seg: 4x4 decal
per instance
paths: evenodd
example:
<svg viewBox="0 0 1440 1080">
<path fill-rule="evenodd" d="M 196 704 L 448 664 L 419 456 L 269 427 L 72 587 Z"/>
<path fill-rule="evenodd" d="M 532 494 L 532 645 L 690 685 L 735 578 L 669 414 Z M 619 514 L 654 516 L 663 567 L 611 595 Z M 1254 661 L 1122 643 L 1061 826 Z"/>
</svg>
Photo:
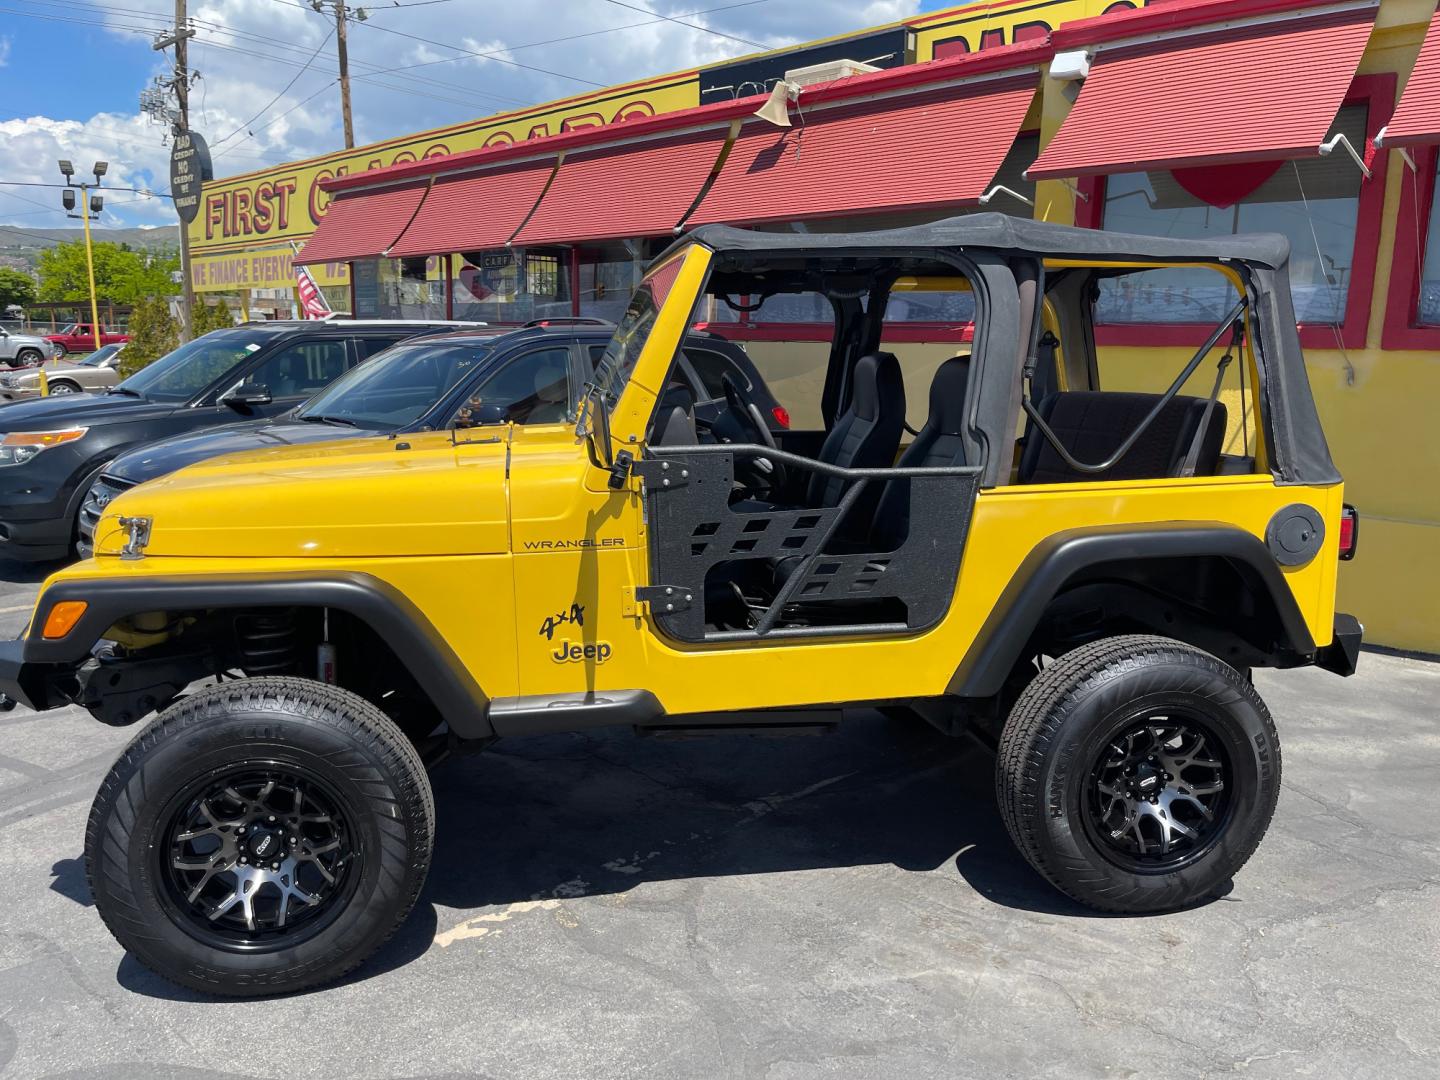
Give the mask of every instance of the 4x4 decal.
<svg viewBox="0 0 1440 1080">
<path fill-rule="evenodd" d="M 583 627 L 584 623 L 584 607 L 577 603 L 572 603 L 567 611 L 563 611 L 547 617 L 542 623 L 538 632 L 548 640 L 552 640 L 555 632 L 561 625 L 570 624 Z"/>
</svg>

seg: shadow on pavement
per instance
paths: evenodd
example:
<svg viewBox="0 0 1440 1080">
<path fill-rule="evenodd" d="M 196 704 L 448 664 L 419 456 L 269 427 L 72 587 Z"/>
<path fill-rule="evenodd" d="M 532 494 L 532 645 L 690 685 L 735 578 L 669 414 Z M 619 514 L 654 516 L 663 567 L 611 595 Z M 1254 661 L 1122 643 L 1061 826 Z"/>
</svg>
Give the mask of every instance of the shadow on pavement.
<svg viewBox="0 0 1440 1080">
<path fill-rule="evenodd" d="M 1043 882 L 1014 849 L 993 804 L 993 756 L 968 740 L 951 740 L 923 728 L 864 714 L 827 736 L 783 738 L 732 736 L 677 740 L 637 738 L 624 731 L 500 743 L 484 755 L 456 760 L 436 771 L 435 784 L 439 824 L 435 858 L 424 899 L 460 910 L 546 898 L 622 892 L 651 881 L 882 864 L 912 871 L 956 870 L 975 890 L 996 903 L 1050 914 L 1093 915 Z"/>
<path fill-rule="evenodd" d="M 50 885 L 50 889 L 86 907 L 93 907 L 94 902 L 85 871 L 83 857 L 60 859 L 53 866 L 51 871 L 53 879 Z"/>
</svg>

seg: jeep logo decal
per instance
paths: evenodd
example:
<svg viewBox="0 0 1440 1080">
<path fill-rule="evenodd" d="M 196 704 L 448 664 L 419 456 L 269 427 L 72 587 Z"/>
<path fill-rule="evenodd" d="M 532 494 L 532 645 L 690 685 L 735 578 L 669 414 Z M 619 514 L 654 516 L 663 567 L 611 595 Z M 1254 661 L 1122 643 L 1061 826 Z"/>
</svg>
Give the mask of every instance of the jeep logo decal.
<svg viewBox="0 0 1440 1080">
<path fill-rule="evenodd" d="M 590 644 L 581 644 L 562 639 L 558 644 L 558 648 L 551 654 L 552 660 L 557 663 L 592 661 L 598 664 L 606 662 L 612 654 L 612 646 L 607 642 L 598 642 Z"/>
</svg>

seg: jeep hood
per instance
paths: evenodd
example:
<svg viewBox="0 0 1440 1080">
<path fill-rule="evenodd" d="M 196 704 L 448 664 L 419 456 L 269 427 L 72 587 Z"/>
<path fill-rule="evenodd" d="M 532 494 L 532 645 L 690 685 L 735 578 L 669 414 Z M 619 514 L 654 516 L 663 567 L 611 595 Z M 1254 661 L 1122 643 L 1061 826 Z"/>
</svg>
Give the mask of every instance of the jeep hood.
<svg viewBox="0 0 1440 1080">
<path fill-rule="evenodd" d="M 129 534 L 119 526 L 119 516 L 150 517 L 152 532 L 144 554 L 157 556 L 319 558 L 438 556 L 500 553 L 508 550 L 506 445 L 494 435 L 472 435 L 457 446 L 447 431 L 395 438 L 377 437 L 253 451 L 211 459 L 142 485 L 111 502 L 96 530 L 96 554 L 118 555 Z"/>
</svg>

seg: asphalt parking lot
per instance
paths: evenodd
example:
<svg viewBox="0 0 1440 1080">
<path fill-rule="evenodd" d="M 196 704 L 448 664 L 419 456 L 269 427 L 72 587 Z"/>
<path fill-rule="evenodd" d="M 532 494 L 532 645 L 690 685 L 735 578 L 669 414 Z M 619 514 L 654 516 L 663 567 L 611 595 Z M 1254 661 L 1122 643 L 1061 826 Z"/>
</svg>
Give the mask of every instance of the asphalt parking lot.
<svg viewBox="0 0 1440 1080">
<path fill-rule="evenodd" d="M 1435 820 L 1440 760 L 1440 665 L 1366 653 L 1359 676 L 1343 681 L 1320 671 L 1264 673 L 1256 680 L 1278 720 L 1284 751 L 1285 787 L 1270 835 L 1227 895 L 1185 913 L 1146 918 L 1099 918 L 1051 891 L 1012 850 L 991 801 L 992 758 L 981 748 L 862 714 L 827 738 L 651 740 L 619 732 L 515 742 L 442 765 L 434 776 L 441 831 L 423 901 L 398 937 L 344 985 L 279 1001 L 216 1002 L 166 984 L 123 955 L 92 909 L 80 857 L 85 816 L 99 778 L 134 730 L 105 729 L 80 711 L 0 714 L 0 1075 L 19 1077 L 276 1077 L 756 1077 L 1440 1077 L 1440 857 Z M 0 562 L 0 634 L 19 632 L 41 573 Z"/>
</svg>

